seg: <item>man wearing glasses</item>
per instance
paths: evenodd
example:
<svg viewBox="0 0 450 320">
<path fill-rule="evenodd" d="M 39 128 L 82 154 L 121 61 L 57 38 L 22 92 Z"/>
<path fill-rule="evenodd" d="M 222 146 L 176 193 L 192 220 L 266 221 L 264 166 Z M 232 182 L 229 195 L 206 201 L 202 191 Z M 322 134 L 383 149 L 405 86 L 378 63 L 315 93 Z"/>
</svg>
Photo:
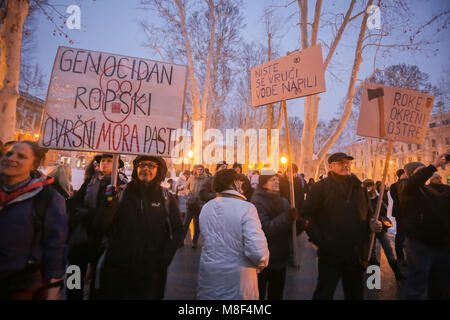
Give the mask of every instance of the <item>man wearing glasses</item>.
<svg viewBox="0 0 450 320">
<path fill-rule="evenodd" d="M 303 206 L 301 214 L 311 222 L 307 231 L 311 242 L 318 247 L 318 280 L 313 299 L 322 300 L 332 300 L 339 280 L 342 279 L 345 299 L 363 299 L 364 285 L 364 262 L 367 258 L 370 235 L 370 231 L 381 232 L 381 222 L 370 220 L 373 214 L 367 193 L 359 179 L 351 173 L 351 165 L 353 158 L 344 153 L 335 153 L 328 158 L 329 168 L 328 177 L 313 185 Z"/>
</svg>

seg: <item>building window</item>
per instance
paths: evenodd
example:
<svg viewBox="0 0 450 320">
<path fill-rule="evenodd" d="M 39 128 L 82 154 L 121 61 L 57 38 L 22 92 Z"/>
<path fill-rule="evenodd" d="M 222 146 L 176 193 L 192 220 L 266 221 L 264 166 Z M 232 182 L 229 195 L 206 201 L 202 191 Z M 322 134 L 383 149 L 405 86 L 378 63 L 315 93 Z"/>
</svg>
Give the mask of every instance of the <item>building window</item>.
<svg viewBox="0 0 450 320">
<path fill-rule="evenodd" d="M 421 145 L 418 144 L 417 147 L 418 151 L 419 150 L 421 149 Z"/>
<path fill-rule="evenodd" d="M 422 161 L 422 157 L 420 156 L 418 156 L 417 159 L 418 162 L 421 162 Z"/>
<path fill-rule="evenodd" d="M 442 121 L 442 124 L 445 125 L 450 124 L 450 119 L 446 119 Z"/>
<path fill-rule="evenodd" d="M 411 144 L 408 144 L 408 151 L 411 151 L 412 149 L 412 148 Z"/>
<path fill-rule="evenodd" d="M 446 137 L 445 139 L 446 145 L 450 145 L 450 137 Z"/>
<path fill-rule="evenodd" d="M 429 128 L 433 128 L 436 127 L 436 123 L 434 122 L 429 124 Z"/>
<path fill-rule="evenodd" d="M 431 139 L 431 143 L 432 147 L 436 147 L 436 140 L 435 139 Z"/>
</svg>

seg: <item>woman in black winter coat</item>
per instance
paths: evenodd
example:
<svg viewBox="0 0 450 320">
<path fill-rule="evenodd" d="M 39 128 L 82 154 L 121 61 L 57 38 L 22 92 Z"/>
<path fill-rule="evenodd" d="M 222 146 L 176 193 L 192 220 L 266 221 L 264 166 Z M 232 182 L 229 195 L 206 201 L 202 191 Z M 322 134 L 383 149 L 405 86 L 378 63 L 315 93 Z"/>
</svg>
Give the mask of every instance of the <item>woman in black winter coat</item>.
<svg viewBox="0 0 450 320">
<path fill-rule="evenodd" d="M 260 300 L 266 300 L 266 291 L 270 300 L 281 300 L 283 297 L 286 269 L 291 252 L 290 248 L 292 237 L 292 225 L 293 221 L 298 220 L 298 215 L 295 209 L 291 209 L 288 201 L 279 195 L 279 178 L 274 171 L 266 170 L 262 170 L 259 180 L 259 183 L 252 197 L 251 201 L 257 209 L 263 230 L 267 239 L 270 255 L 268 267 L 263 270 L 258 276 L 258 283 Z"/>
<path fill-rule="evenodd" d="M 183 236 L 183 228 L 176 200 L 168 191 L 160 186 L 167 172 L 165 161 L 161 157 L 151 156 L 139 156 L 133 162 L 134 168 L 131 181 L 126 188 L 118 201 L 112 201 L 109 207 L 110 213 L 115 215 L 102 270 L 100 274 L 100 284 L 99 297 L 103 299 L 163 299 L 168 267 Z"/>
</svg>

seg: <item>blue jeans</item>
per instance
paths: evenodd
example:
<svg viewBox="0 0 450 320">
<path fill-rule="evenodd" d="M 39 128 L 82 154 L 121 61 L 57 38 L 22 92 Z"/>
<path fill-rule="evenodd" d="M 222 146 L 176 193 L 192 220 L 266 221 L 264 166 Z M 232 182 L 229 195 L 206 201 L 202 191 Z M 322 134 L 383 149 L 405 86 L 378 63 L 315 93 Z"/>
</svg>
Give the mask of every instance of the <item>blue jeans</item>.
<svg viewBox="0 0 450 320">
<path fill-rule="evenodd" d="M 390 263 L 392 263 L 396 261 L 394 254 L 387 232 L 383 232 L 381 233 L 377 233 L 375 237 L 381 244 L 387 259 Z M 372 251 L 372 259 L 376 259 L 376 242 L 374 242 L 374 247 Z"/>
<path fill-rule="evenodd" d="M 406 237 L 406 250 L 408 261 L 408 275 L 406 285 L 406 299 L 419 300 L 427 290 L 428 299 L 449 299 L 450 281 L 450 256 L 448 248 L 437 248 L 431 247 L 419 241 Z"/>
</svg>

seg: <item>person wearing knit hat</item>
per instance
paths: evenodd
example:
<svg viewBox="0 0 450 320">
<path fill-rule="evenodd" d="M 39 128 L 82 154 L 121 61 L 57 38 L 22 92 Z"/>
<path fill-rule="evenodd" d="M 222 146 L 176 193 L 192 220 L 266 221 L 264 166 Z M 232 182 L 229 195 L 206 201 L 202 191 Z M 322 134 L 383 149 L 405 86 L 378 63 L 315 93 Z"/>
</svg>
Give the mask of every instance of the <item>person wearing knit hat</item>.
<svg viewBox="0 0 450 320">
<path fill-rule="evenodd" d="M 443 184 L 441 175 L 439 175 L 436 171 L 430 179 L 430 183 L 427 185 L 431 188 L 436 191 L 437 194 L 444 194 L 449 192 L 450 188 L 450 186 L 445 184 Z"/>
<path fill-rule="evenodd" d="M 406 164 L 404 168 L 405 172 L 406 173 L 408 177 L 410 177 L 419 170 L 425 166 L 423 163 L 419 162 L 410 162 Z"/>
<path fill-rule="evenodd" d="M 432 177 L 439 167 L 443 167 L 447 163 L 443 154 L 435 158 L 432 164 L 425 166 L 419 162 L 410 162 L 404 166 L 409 179 L 399 181 L 397 189 L 401 205 L 401 209 L 405 214 L 406 251 L 408 272 L 408 277 L 405 286 L 405 299 L 412 300 L 421 299 L 426 292 L 429 299 L 449 299 L 450 285 L 448 279 L 448 270 L 450 270 L 449 242 L 450 236 L 450 227 L 448 223 L 448 212 L 450 195 L 449 191 L 442 193 L 436 192 L 431 185 L 426 185 L 426 181 Z"/>
<path fill-rule="evenodd" d="M 280 196 L 280 189 L 279 178 L 277 172 L 271 169 L 262 169 L 259 182 L 251 201 L 257 209 L 259 218 L 268 243 L 270 254 L 269 266 L 258 275 L 258 284 L 260 299 L 279 300 L 283 299 L 283 294 L 285 282 L 286 270 L 290 256 L 290 244 L 292 240 L 292 223 L 297 220 L 297 234 L 301 233 L 302 229 L 302 221 L 298 221 L 298 213 L 296 209 L 291 209 L 289 203 L 285 198 Z"/>
<path fill-rule="evenodd" d="M 188 193 L 188 198 L 186 203 L 187 209 L 186 215 L 184 221 L 184 235 L 183 239 L 185 238 L 190 224 L 193 219 L 194 223 L 194 234 L 192 240 L 192 248 L 196 248 L 198 240 L 200 235 L 199 220 L 199 216 L 201 209 L 205 202 L 201 201 L 199 194 L 201 189 L 207 180 L 207 176 L 204 170 L 204 166 L 201 164 L 196 165 L 192 175 L 188 179 L 185 187 Z"/>
<path fill-rule="evenodd" d="M 276 170 L 263 168 L 260 172 L 259 181 L 258 185 L 262 188 L 266 183 L 268 180 L 274 176 L 277 176 L 277 172 L 275 171 Z"/>
<path fill-rule="evenodd" d="M 141 300 L 146 299 L 155 300 L 163 298 L 166 284 L 167 270 L 179 245 L 183 235 L 183 227 L 176 199 L 169 191 L 161 186 L 167 171 L 167 167 L 164 159 L 158 156 L 137 156 L 133 162 L 133 167 L 132 181 L 128 184 L 120 198 L 110 204 L 105 212 L 105 216 L 114 217 L 114 224 L 108 238 L 108 249 L 104 256 L 104 262 L 100 272 L 99 289 L 95 293 L 95 298 L 110 300 Z"/>
</svg>

